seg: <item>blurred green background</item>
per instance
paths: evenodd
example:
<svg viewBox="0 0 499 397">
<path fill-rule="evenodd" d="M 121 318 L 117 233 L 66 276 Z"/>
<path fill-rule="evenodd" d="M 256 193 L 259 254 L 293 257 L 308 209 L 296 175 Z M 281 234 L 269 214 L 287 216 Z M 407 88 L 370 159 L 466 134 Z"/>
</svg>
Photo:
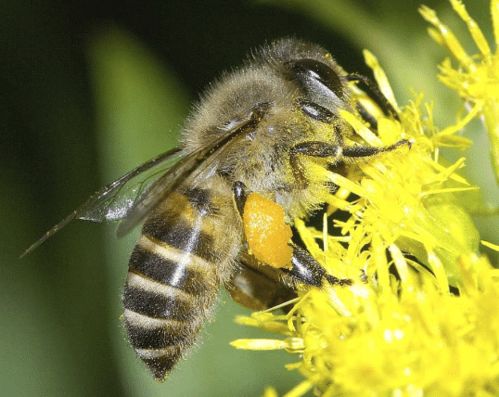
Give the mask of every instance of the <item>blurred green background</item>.
<svg viewBox="0 0 499 397">
<path fill-rule="evenodd" d="M 156 154 L 174 146 L 182 121 L 203 88 L 224 70 L 237 66 L 248 50 L 274 38 L 291 35 L 315 41 L 330 49 L 346 70 L 367 73 L 361 58 L 362 47 L 376 52 L 389 74 L 402 104 L 413 92 L 424 90 L 428 99 L 436 100 L 437 118 L 443 122 L 455 118 L 456 97 L 436 81 L 436 65 L 445 53 L 427 37 L 426 26 L 417 13 L 418 1 L 361 0 L 210 1 L 113 1 L 3 0 L 0 4 L 0 188 L 0 242 L 0 396 L 259 396 L 266 385 L 274 385 L 281 393 L 294 385 L 300 378 L 282 367 L 293 358 L 287 354 L 243 352 L 228 347 L 231 339 L 265 334 L 233 324 L 234 315 L 248 313 L 223 294 L 215 320 L 203 332 L 203 341 L 163 384 L 155 383 L 129 347 L 120 324 L 121 307 L 120 296 L 135 235 L 117 241 L 113 227 L 76 222 L 22 261 L 17 256 L 49 227 L 73 209 L 94 190 Z M 497 205 L 498 190 L 489 165 L 487 136 L 477 122 L 468 134 L 475 142 L 465 174 L 484 188 L 487 202 Z M 469 9 L 491 37 L 487 0 L 469 0 Z M 474 217 L 484 238 L 497 243 L 498 217 Z M 446 1 L 428 1 L 458 32 L 463 30 Z"/>
</svg>

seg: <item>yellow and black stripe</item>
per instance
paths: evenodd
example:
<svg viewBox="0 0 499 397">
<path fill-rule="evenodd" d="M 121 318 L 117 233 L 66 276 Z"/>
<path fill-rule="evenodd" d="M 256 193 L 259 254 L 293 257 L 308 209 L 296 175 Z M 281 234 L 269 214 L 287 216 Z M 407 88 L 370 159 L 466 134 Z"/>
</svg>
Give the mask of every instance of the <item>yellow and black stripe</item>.
<svg viewBox="0 0 499 397">
<path fill-rule="evenodd" d="M 189 191 L 174 194 L 148 218 L 142 230 L 142 234 L 131 256 L 128 276 L 123 295 L 125 326 L 130 342 L 137 354 L 146 364 L 157 379 L 164 379 L 188 347 L 192 345 L 216 298 L 220 284 L 217 267 L 221 261 L 230 259 L 224 257 L 225 253 L 219 252 L 214 242 L 215 229 L 223 227 L 222 223 L 213 220 L 219 216 L 219 211 L 210 211 L 211 201 L 209 192 L 198 189 L 193 193 Z"/>
</svg>

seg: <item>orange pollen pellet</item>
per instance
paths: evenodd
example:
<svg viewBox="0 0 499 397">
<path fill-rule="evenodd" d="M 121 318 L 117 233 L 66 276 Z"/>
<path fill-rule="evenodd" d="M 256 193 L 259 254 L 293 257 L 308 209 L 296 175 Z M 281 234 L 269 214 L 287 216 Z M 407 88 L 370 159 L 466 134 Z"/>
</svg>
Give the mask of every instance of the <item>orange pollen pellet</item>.
<svg viewBox="0 0 499 397">
<path fill-rule="evenodd" d="M 244 230 L 250 253 L 261 262 L 276 268 L 291 267 L 292 247 L 289 245 L 292 235 L 291 227 L 285 223 L 285 216 L 284 209 L 276 203 L 256 193 L 252 193 L 248 195 L 244 208 L 243 217 Z"/>
</svg>

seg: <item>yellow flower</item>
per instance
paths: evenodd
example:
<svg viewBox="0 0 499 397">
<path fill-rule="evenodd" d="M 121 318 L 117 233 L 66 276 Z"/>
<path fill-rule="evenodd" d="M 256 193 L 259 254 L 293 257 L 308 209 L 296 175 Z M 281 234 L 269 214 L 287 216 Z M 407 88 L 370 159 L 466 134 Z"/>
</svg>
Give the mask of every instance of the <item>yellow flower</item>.
<svg viewBox="0 0 499 397">
<path fill-rule="evenodd" d="M 232 343 L 236 348 L 255 350 L 285 350 L 295 355 L 296 361 L 286 368 L 299 371 L 305 379 L 284 396 L 299 397 L 310 391 L 323 396 L 401 397 L 444 396 L 499 396 L 499 273 L 479 251 L 480 237 L 467 213 L 457 204 L 453 193 L 475 188 L 457 173 L 465 164 L 463 157 L 451 165 L 440 163 L 439 147 L 463 147 L 470 142 L 455 134 L 476 115 L 487 111 L 492 93 L 488 92 L 486 98 L 473 100 L 475 107 L 466 117 L 443 130 L 434 125 L 430 106 L 424 105 L 420 97 L 402 108 L 397 104 L 385 74 L 372 54 L 365 52 L 366 62 L 373 70 L 379 88 L 397 110 L 400 121 L 377 112 L 378 133 L 374 134 L 355 114 L 344 111 L 341 115 L 354 129 L 361 139 L 372 145 L 388 145 L 402 138 L 414 141 L 411 149 L 403 148 L 351 166 L 346 176 L 331 172 L 330 180 L 340 187 L 329 199 L 323 230 L 318 230 L 297 218 L 295 224 L 308 251 L 332 274 L 354 279 L 352 286 L 303 289 L 286 315 L 274 309 L 236 318 L 240 324 L 258 327 L 282 336 L 266 339 L 240 339 Z M 444 36 L 461 60 L 472 59 L 464 55 L 453 36 Z M 275 390 L 267 388 L 265 396 L 277 396 Z M 370 102 L 368 97 L 359 94 L 359 100 Z M 476 93 L 484 85 L 477 83 Z M 331 220 L 335 230 L 327 228 Z"/>
<path fill-rule="evenodd" d="M 496 46 L 499 42 L 499 0 L 491 0 L 490 6 L 496 47 L 495 52 L 492 51 L 485 37 L 477 23 L 471 18 L 462 2 L 458 0 L 450 0 L 452 6 L 461 19 L 466 23 L 469 32 L 478 50 L 477 54 L 469 55 L 450 28 L 440 21 L 435 11 L 425 6 L 420 8 L 420 13 L 433 27 L 430 31 L 431 36 L 439 43 L 445 45 L 457 62 L 454 66 L 450 59 L 444 60 L 440 67 L 440 80 L 446 85 L 458 93 L 460 97 L 473 106 L 476 113 L 483 116 L 491 143 L 491 152 L 493 164 L 497 179 L 499 183 L 499 50 Z"/>
</svg>

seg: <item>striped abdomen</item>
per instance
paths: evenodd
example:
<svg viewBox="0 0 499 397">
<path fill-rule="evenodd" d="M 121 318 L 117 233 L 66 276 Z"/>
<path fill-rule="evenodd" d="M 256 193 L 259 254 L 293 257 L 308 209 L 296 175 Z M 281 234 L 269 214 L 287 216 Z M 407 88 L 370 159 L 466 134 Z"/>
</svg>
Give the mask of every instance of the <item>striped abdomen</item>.
<svg viewBox="0 0 499 397">
<path fill-rule="evenodd" d="M 142 231 L 142 235 L 133 252 L 129 264 L 129 272 L 123 295 L 125 325 L 130 342 L 137 354 L 146 364 L 157 379 L 163 379 L 178 361 L 186 349 L 193 344 L 200 328 L 207 318 L 216 298 L 221 283 L 231 275 L 221 273 L 221 269 L 232 269 L 233 258 L 237 255 L 240 243 L 239 233 L 235 230 L 231 236 L 225 236 L 229 227 L 226 221 L 234 215 L 231 201 L 221 196 L 213 197 L 208 190 L 193 189 L 171 195 L 147 220 Z M 216 205 L 215 201 L 222 201 Z"/>
</svg>

